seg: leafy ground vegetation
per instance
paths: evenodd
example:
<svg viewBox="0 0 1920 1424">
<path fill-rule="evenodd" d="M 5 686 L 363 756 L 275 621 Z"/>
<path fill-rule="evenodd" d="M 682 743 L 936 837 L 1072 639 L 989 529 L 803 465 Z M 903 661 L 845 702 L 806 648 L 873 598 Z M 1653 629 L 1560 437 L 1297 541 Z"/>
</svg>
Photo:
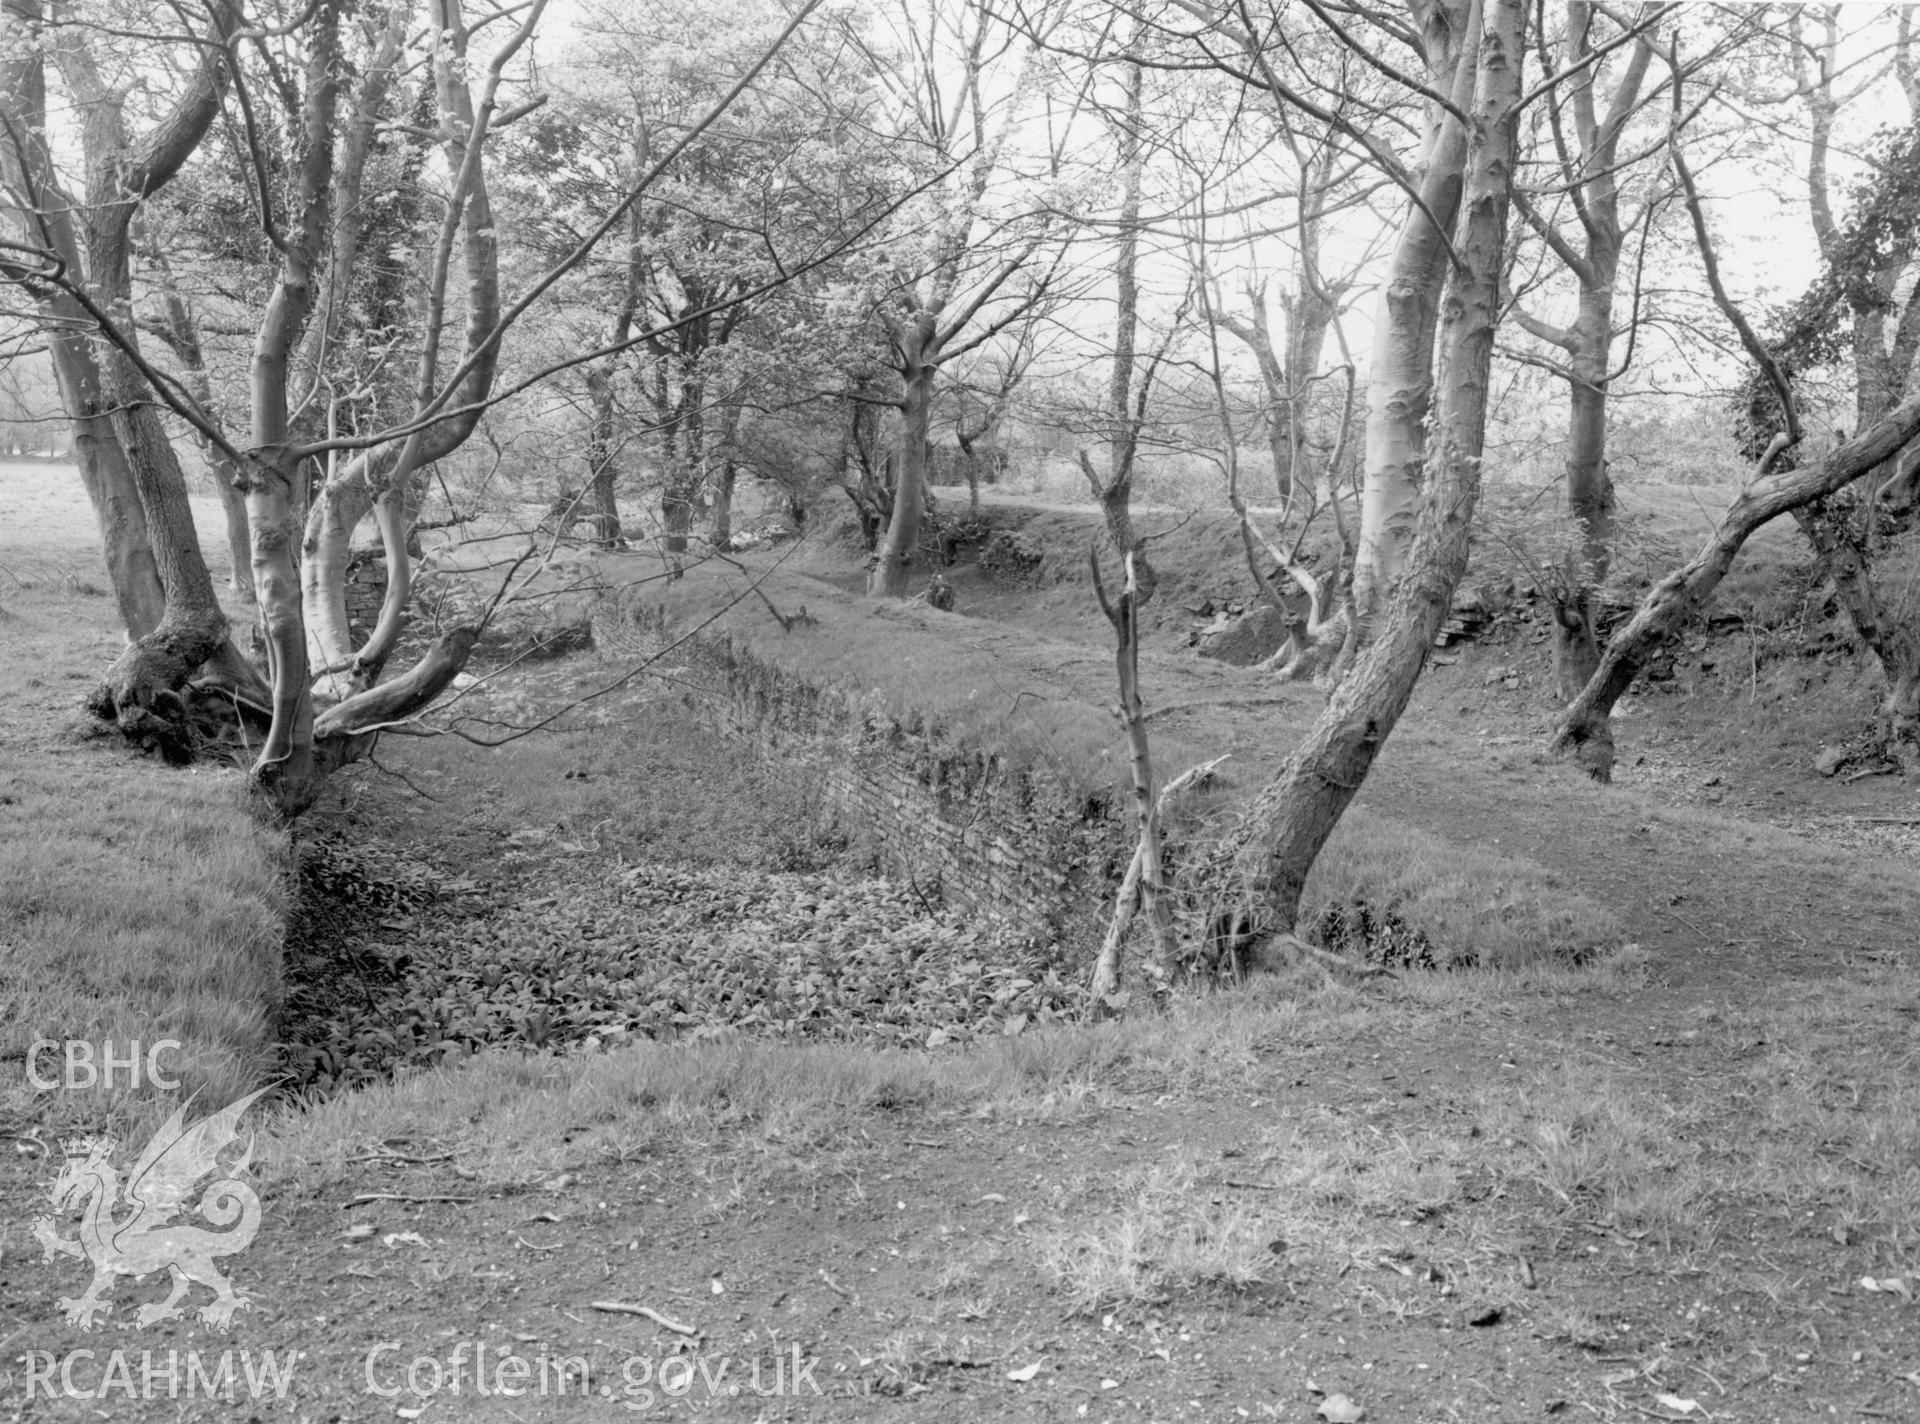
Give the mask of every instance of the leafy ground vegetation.
<svg viewBox="0 0 1920 1424">
<path fill-rule="evenodd" d="M 407 913 L 375 923 L 376 936 L 340 953 L 338 944 L 312 949 L 301 966 L 300 1039 L 287 1048 L 286 1069 L 296 1087 L 324 1090 L 386 1077 L 396 1066 L 431 1067 L 497 1044 L 593 1048 L 628 1041 L 711 1037 L 733 1028 L 782 1038 L 928 1047 L 1079 1016 L 1083 996 L 1053 952 L 926 901 L 912 886 L 841 874 L 635 865 L 609 875 L 604 863 L 569 873 L 528 857 L 539 878 L 504 899 L 470 888 L 452 905 L 438 889 L 396 901 Z M 319 894 L 331 878 L 379 889 L 362 856 L 323 845 L 312 850 L 307 884 Z"/>
<path fill-rule="evenodd" d="M 42 1263 L 28 1224 L 45 1210 L 50 1099 L 9 1100 L 0 1251 L 0 1329 L 7 1353 L 74 1350 L 302 1352 L 282 1400 L 3 1398 L 0 1413 L 22 1418 L 554 1419 L 640 1417 L 1182 1420 L 1907 1419 L 1920 1414 L 1920 1063 L 1910 1050 L 1920 1009 L 1911 924 L 1920 892 L 1898 779 L 1821 777 L 1780 733 L 1845 706 L 1850 690 L 1816 656 L 1741 662 L 1745 628 L 1703 639 L 1631 702 L 1620 785 L 1595 789 L 1538 759 L 1553 704 L 1523 619 L 1434 667 L 1369 783 L 1354 829 L 1391 852 L 1375 862 L 1331 848 L 1322 873 L 1393 902 L 1434 937 L 1480 937 L 1518 905 L 1573 905 L 1610 952 L 1347 984 L 1312 969 L 1094 1025 L 1073 1021 L 1072 975 L 859 870 L 792 788 L 746 757 L 717 757 L 691 690 L 669 679 L 634 682 L 592 723 L 478 756 L 442 742 L 393 746 L 340 780 L 300 853 L 309 894 L 289 951 L 282 1065 L 308 1092 L 279 1110 L 261 1150 L 262 1233 L 229 1267 L 252 1303 L 223 1337 L 190 1320 L 135 1331 L 131 1313 L 156 1287 L 125 1281 L 103 1330 L 82 1336 L 52 1308 L 82 1277 L 77 1262 Z M 558 700 L 610 670 L 585 656 L 505 675 L 486 693 L 503 708 Z M 1276 738 L 1311 708 L 1215 708 L 1190 734 Z M 62 747 L 63 699 L 8 699 L 9 746 Z M 1682 732 L 1679 709 L 1708 696 L 1751 710 L 1743 742 Z M 169 774 L 90 744 L 63 764 L 114 787 Z M 474 1390 L 477 1349 L 531 1362 L 521 1395 Z M 120 832 L 80 869 L 94 881 L 126 877 L 145 843 Z M 28 673 L 56 690 L 91 650 L 45 640 Z M 220 855 L 189 854 L 167 873 L 179 895 L 235 873 Z M 1019 626 L 1019 590 L 960 570 L 979 608 Z M 1155 636 L 1169 668 L 1189 631 L 1171 611 Z M 210 958 L 182 961 L 210 999 L 228 969 Z M 0 597 L 23 622 L 58 582 Z M 1193 676 L 1259 692 L 1256 675 L 1209 666 Z M 9 868 L 57 823 L 8 838 Z M 127 1103 L 115 1125 L 128 1137 L 148 1126 Z"/>
</svg>

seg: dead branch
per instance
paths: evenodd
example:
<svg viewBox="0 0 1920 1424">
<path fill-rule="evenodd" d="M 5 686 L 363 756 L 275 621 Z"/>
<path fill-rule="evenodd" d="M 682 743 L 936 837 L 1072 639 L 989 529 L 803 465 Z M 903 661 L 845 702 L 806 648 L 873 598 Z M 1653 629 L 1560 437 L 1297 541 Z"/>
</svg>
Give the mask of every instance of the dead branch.
<svg viewBox="0 0 1920 1424">
<path fill-rule="evenodd" d="M 697 1329 L 678 1322 L 647 1306 L 615 1301 L 595 1301 L 590 1303 L 590 1308 L 597 1311 L 643 1317 L 674 1333 L 690 1337 L 697 1337 L 701 1332 Z"/>
</svg>

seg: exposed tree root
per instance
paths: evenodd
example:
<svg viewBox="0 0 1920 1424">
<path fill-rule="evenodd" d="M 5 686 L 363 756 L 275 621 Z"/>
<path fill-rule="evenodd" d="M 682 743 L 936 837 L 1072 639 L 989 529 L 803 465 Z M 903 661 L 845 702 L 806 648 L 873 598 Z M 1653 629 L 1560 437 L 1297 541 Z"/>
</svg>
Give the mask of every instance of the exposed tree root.
<svg viewBox="0 0 1920 1424">
<path fill-rule="evenodd" d="M 86 707 L 96 718 L 111 722 L 131 745 L 158 753 L 172 765 L 193 761 L 195 740 L 186 702 L 179 693 L 194 673 L 226 644 L 227 622 L 218 609 L 183 615 L 170 612 L 153 632 L 129 645 L 86 699 Z"/>
</svg>

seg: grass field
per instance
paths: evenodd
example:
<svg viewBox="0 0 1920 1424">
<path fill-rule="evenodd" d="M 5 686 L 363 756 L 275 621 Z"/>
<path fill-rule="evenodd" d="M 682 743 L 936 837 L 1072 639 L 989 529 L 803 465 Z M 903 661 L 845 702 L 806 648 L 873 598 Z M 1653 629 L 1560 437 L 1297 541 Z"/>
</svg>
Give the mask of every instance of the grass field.
<svg viewBox="0 0 1920 1424">
<path fill-rule="evenodd" d="M 36 1040 L 110 1042 L 124 1055 L 134 1042 L 178 1041 L 155 1065 L 211 1102 L 230 1101 L 258 1084 L 271 1065 L 288 888 L 285 838 L 257 827 L 245 807 L 242 774 L 208 767 L 173 771 L 94 738 L 78 703 L 123 642 L 87 525 L 75 522 L 74 472 L 58 466 L 0 465 L 0 706 L 8 709 L 0 733 L 0 983 L 0 1119 L 60 1129 L 83 1123 L 126 1131 L 146 1125 L 167 1097 L 122 1069 L 112 1088 L 42 1092 L 27 1080 L 26 1054 Z M 37 1062 L 41 1078 L 63 1075 L 59 1049 Z"/>
</svg>

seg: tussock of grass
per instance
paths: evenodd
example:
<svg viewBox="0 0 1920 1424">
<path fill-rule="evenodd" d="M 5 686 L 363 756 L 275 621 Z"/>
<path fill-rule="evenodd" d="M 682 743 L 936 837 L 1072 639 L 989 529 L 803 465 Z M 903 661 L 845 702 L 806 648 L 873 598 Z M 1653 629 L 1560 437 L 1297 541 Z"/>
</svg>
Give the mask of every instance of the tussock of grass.
<svg viewBox="0 0 1920 1424">
<path fill-rule="evenodd" d="M 1521 1152 L 1519 1176 L 1531 1180 L 1573 1217 L 1652 1236 L 1669 1250 L 1694 1243 L 1708 1230 L 1714 1193 L 1743 1194 L 1739 1147 L 1710 1125 L 1702 1102 L 1668 1102 L 1651 1093 L 1637 1077 L 1593 1064 L 1558 1066 L 1514 1088 L 1486 1094 L 1480 1105 L 1487 1136 Z M 1718 1159 L 1709 1171 L 1709 1153 Z"/>
<path fill-rule="evenodd" d="M 1377 915 L 1392 913 L 1431 944 L 1436 964 L 1514 970 L 1537 964 L 1583 965 L 1607 958 L 1624 945 L 1624 928 L 1610 910 L 1569 887 L 1562 879 L 1534 862 L 1435 836 L 1416 827 L 1350 809 L 1316 862 L 1302 898 L 1301 927 L 1309 931 L 1327 908 L 1360 903 Z"/>
<path fill-rule="evenodd" d="M 209 1105 L 232 1100 L 257 1087 L 269 1066 L 287 899 L 285 842 L 250 818 L 239 775 L 205 768 L 185 773 L 134 759 L 104 743 L 80 746 L 22 733 L 15 723 L 0 781 L 0 1117 L 16 1116 L 58 1131 L 76 1124 L 130 1131 L 169 1107 L 174 1094 L 128 1083 L 124 1068 L 111 1088 L 38 1092 L 26 1080 L 25 1055 L 36 1040 L 111 1042 L 118 1055 L 169 1038 L 183 1045 L 157 1065 Z M 69 707 L 98 665 L 90 661 L 89 635 L 113 613 L 109 606 L 83 613 L 36 589 L 13 602 L 19 616 L 0 651 L 0 705 Z M 41 1076 L 59 1076 L 59 1055 L 42 1054 Z"/>
<path fill-rule="evenodd" d="M 1290 1200 L 1303 1207 L 1348 1208 L 1367 1215 L 1423 1219 L 1461 1201 L 1461 1181 L 1481 1163 L 1485 1147 L 1465 1137 L 1430 1131 L 1384 1131 L 1371 1125 L 1344 1122 L 1331 1112 L 1321 1110 L 1283 1122 L 1262 1134 L 1261 1177 L 1281 1187 Z"/>
<path fill-rule="evenodd" d="M 1285 1249 L 1288 1221 L 1282 1214 L 1253 1201 L 1214 1198 L 1189 1163 L 1134 1172 L 1120 1187 L 1128 1205 L 1087 1227 L 1043 1234 L 1037 1242 L 1042 1265 L 1073 1314 L 1092 1314 L 1111 1306 L 1159 1299 L 1170 1293 L 1211 1286 L 1240 1291 L 1260 1283 L 1278 1264 L 1274 1243 Z"/>
</svg>

